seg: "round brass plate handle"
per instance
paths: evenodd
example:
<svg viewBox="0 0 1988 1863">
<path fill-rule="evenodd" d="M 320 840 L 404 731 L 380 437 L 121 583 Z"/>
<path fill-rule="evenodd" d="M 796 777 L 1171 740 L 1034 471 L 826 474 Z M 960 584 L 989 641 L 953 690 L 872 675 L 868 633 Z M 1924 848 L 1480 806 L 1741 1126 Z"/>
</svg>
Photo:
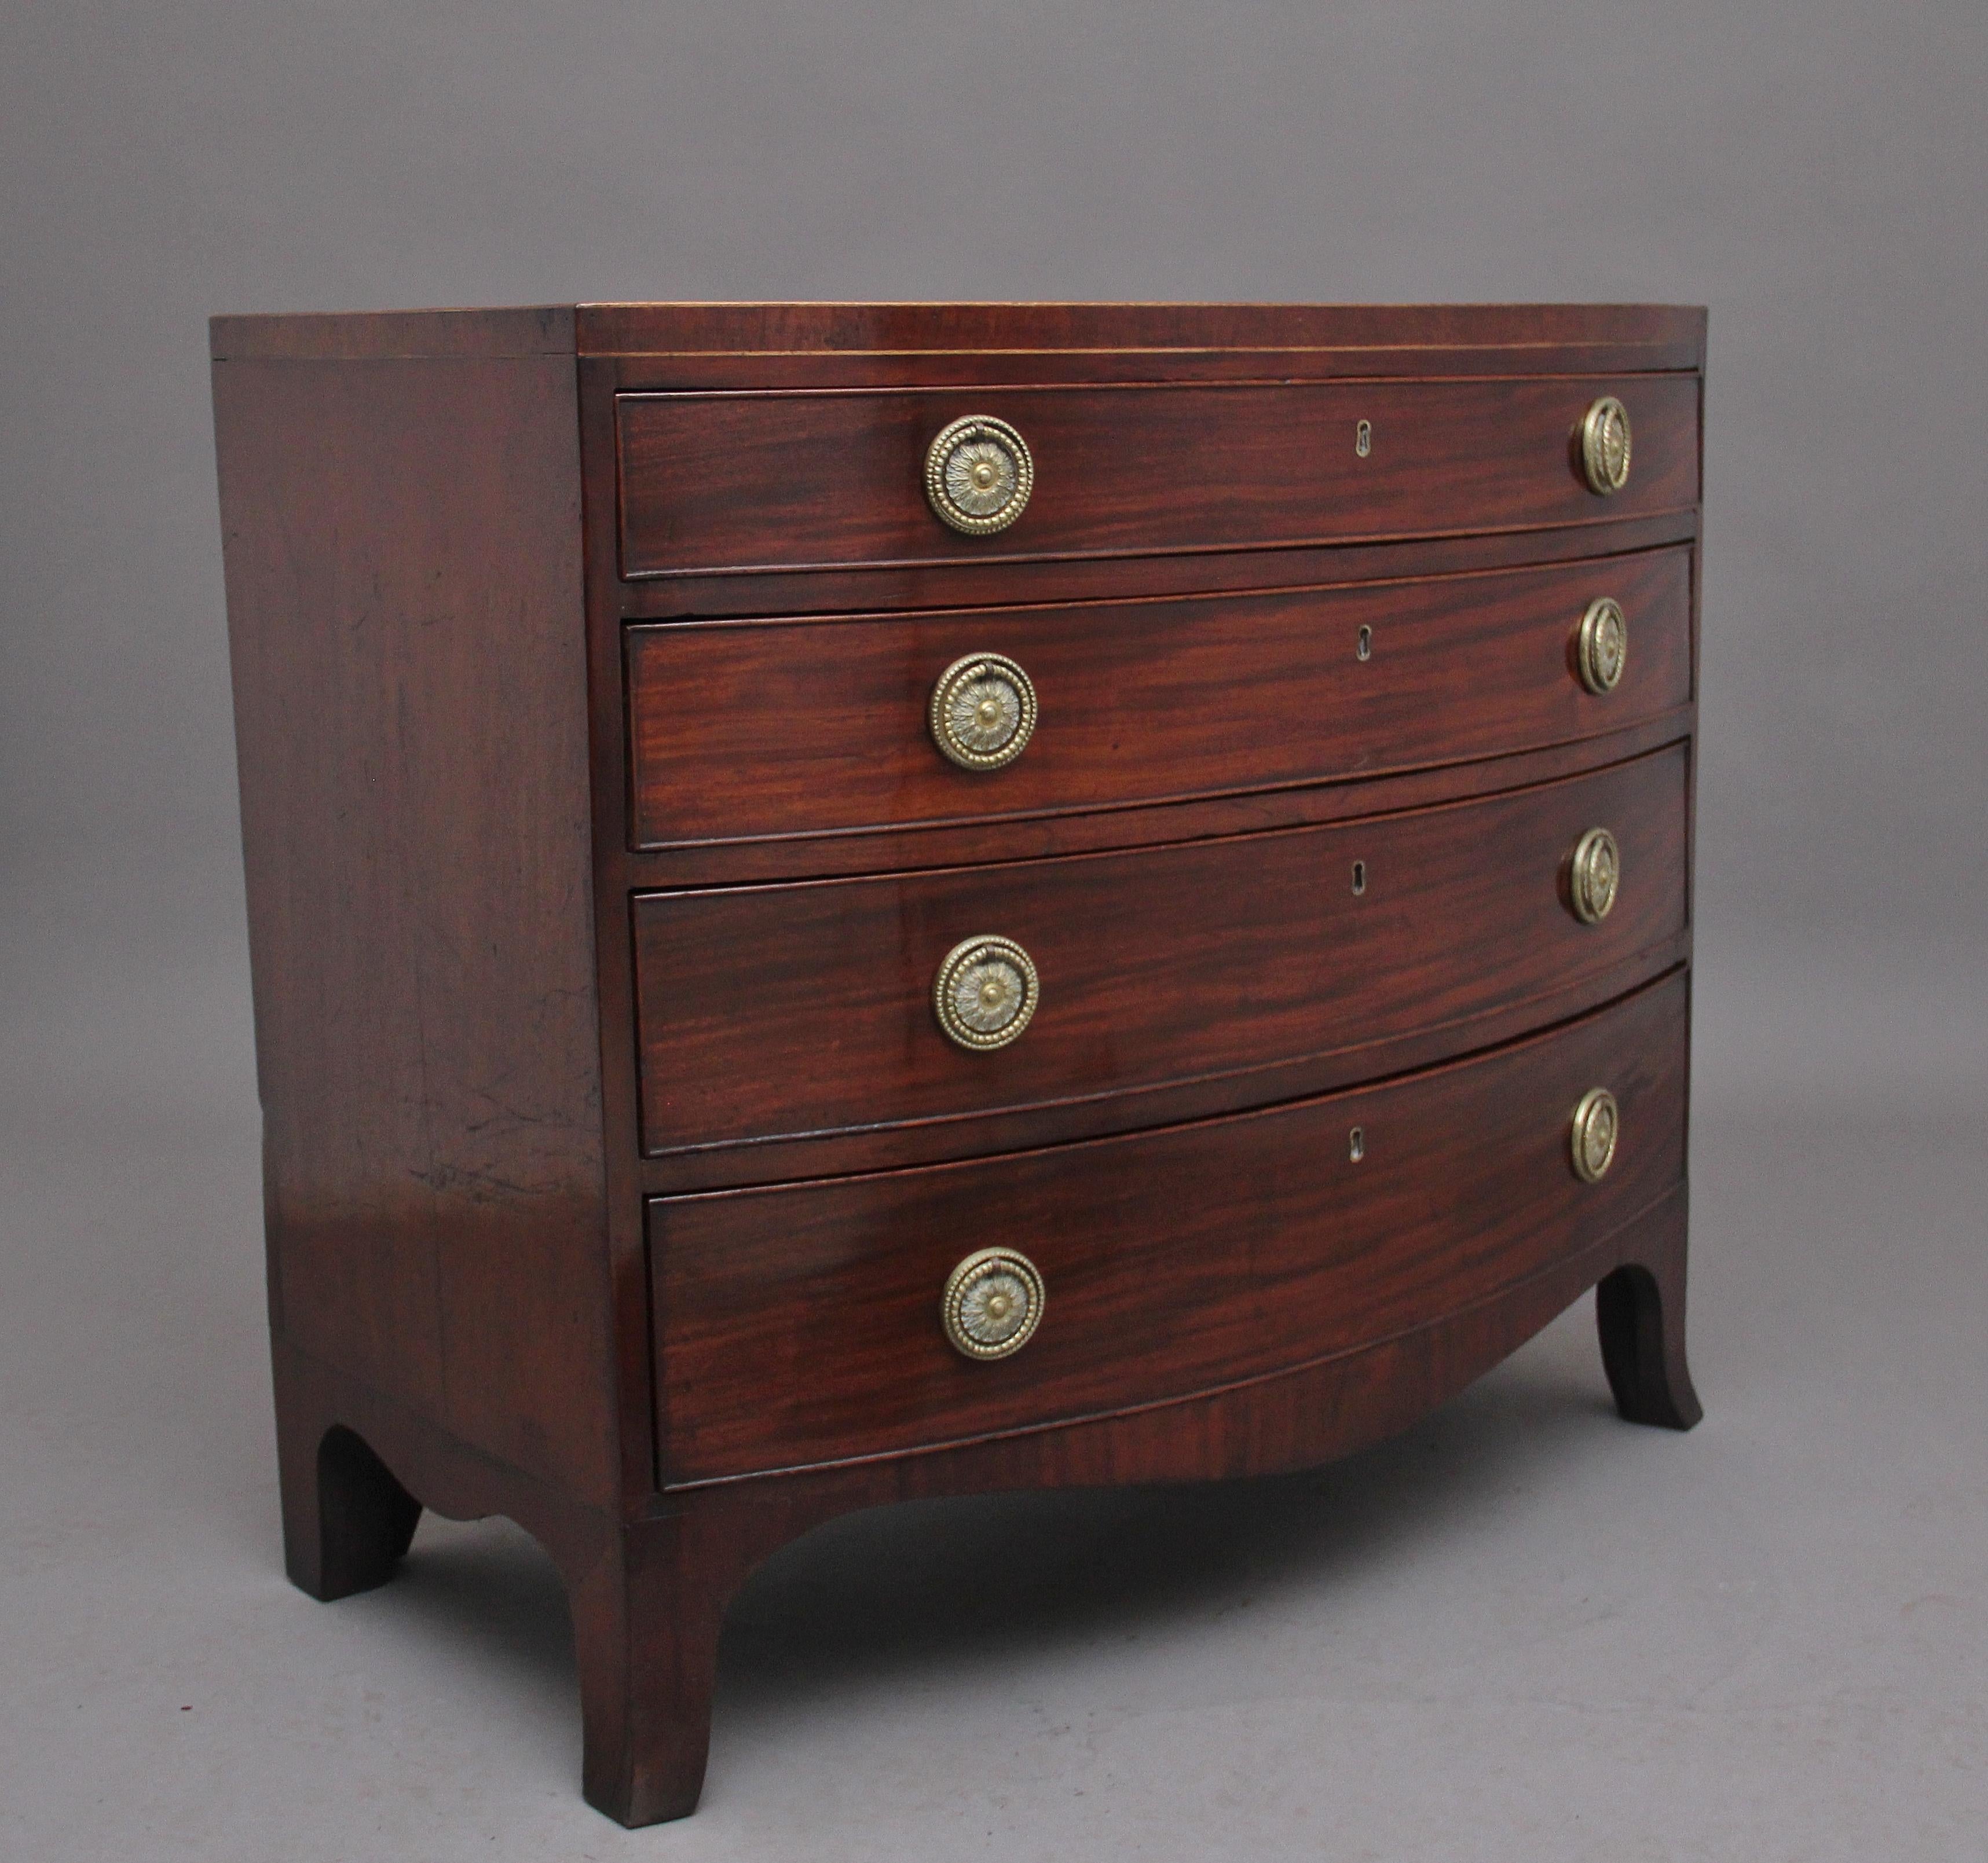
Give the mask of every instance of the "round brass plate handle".
<svg viewBox="0 0 1988 1863">
<path fill-rule="evenodd" d="M 951 422 L 935 436 L 927 449 L 924 480 L 928 501 L 940 519 L 957 532 L 972 535 L 991 535 L 1008 528 L 1023 514 L 1033 489 L 1034 471 L 1030 451 L 1016 428 L 992 417 L 970 416 Z"/>
<path fill-rule="evenodd" d="M 947 1036 L 962 1048 L 983 1052 L 1002 1048 L 1016 1040 L 1027 1027 L 1037 1007 L 1040 987 L 1035 965 L 1023 947 L 1006 937 L 982 934 L 962 941 L 949 952 L 938 968 L 934 986 L 934 1003 L 938 1020 Z"/>
<path fill-rule="evenodd" d="M 1584 476 L 1591 491 L 1606 497 L 1620 491 L 1628 482 L 1631 454 L 1631 434 L 1628 413 L 1622 402 L 1613 397 L 1603 397 L 1593 402 L 1581 427 L 1581 451 Z"/>
<path fill-rule="evenodd" d="M 1037 703 L 1033 683 L 1019 663 L 999 654 L 982 654 L 965 656 L 946 668 L 933 688 L 928 709 L 929 729 L 940 752 L 958 768 L 975 771 L 995 771 L 1017 760 L 1028 744 L 1037 721 Z"/>
<path fill-rule="evenodd" d="M 1570 901 L 1576 916 L 1586 924 L 1598 924 L 1608 916 L 1617 898 L 1621 866 L 1618 846 L 1612 834 L 1604 828 L 1594 828 L 1581 835 L 1571 858 L 1569 881 Z"/>
<path fill-rule="evenodd" d="M 1573 1115 L 1570 1135 L 1571 1162 L 1576 1174 L 1585 1183 L 1598 1183 L 1610 1168 L 1616 1153 L 1620 1129 L 1619 1108 L 1614 1095 L 1606 1088 L 1595 1088 L 1586 1093 L 1579 1102 Z"/>
<path fill-rule="evenodd" d="M 1578 634 L 1577 654 L 1580 677 L 1589 693 L 1602 696 L 1613 690 L 1621 680 L 1626 659 L 1626 618 L 1618 602 L 1604 596 L 1590 603 L 1583 616 Z"/>
<path fill-rule="evenodd" d="M 942 1300 L 942 1324 L 948 1342 L 963 1355 L 975 1360 L 993 1360 L 1011 1355 L 1029 1342 L 1039 1325 L 1046 1301 L 1045 1284 L 1039 1271 L 1026 1257 L 1013 1250 L 989 1247 L 969 1254 L 955 1267 L 947 1281 Z"/>
</svg>

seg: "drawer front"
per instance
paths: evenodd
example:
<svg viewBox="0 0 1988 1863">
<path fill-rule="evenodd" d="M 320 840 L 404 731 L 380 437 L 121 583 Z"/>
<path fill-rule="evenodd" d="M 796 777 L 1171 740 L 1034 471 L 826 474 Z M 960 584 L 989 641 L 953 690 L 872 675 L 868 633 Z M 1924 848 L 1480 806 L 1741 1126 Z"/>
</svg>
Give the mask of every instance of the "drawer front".
<svg viewBox="0 0 1988 1863">
<path fill-rule="evenodd" d="M 1699 497 L 1698 377 L 1682 375 L 1461 380 L 627 394 L 617 398 L 622 571 L 629 579 L 685 573 L 1103 555 L 1317 543 L 1552 525 L 1687 508 Z M 925 494 L 927 452 L 943 428 L 975 416 L 994 417 L 1020 435 L 1033 472 L 1020 514 L 997 533 L 965 535 L 941 520 Z M 1628 410 L 1632 439 L 1628 482 L 1612 495 L 1597 494 L 1584 477 L 1580 429 L 1596 400 L 1614 396 Z"/>
<path fill-rule="evenodd" d="M 1688 988 L 1679 975 L 1547 1035 L 1391 1084 L 1172 1129 L 980 1161 L 775 1189 L 652 1200 L 648 1216 L 666 1477 L 678 1483 L 889 1452 L 1153 1402 L 1355 1348 L 1451 1315 L 1608 1236 L 1681 1182 L 1684 1176 Z M 940 1303 L 951 1271 L 968 1254 L 989 1244 L 1019 1250 L 1040 1272 L 1045 1297 L 1036 1332 L 1011 1358 L 966 1358 L 945 1338 Z M 1576 1174 L 1570 1139 L 1577 1106 L 1597 1087 L 1612 1093 L 1620 1112 L 1615 1154 L 1598 1182 Z"/>
<path fill-rule="evenodd" d="M 637 896 L 634 911 L 644 1141 L 651 1153 L 992 1113 L 1193 1080 L 1341 1051 L 1560 994 L 1577 1007 L 1584 987 L 1680 933 L 1685 923 L 1688 759 L 1682 745 L 1574 779 L 1441 808 L 1169 847 L 846 880 Z M 934 1007 L 941 964 L 964 941 L 992 935 L 1021 947 L 1036 974 L 1034 1013 L 1011 1045 L 981 1052 L 948 1040 Z M 1569 903 L 1569 858 L 1586 832 L 1601 827 L 1614 837 L 1622 876 L 1614 906 L 1598 923 L 1582 923 Z"/>
<path fill-rule="evenodd" d="M 634 837 L 654 847 L 1057 813 L 1317 781 L 1532 748 L 1637 723 L 1688 702 L 1692 694 L 1689 552 L 1676 549 L 1568 565 L 1266 594 L 834 620 L 637 627 L 627 635 Z M 1020 667 L 1035 704 L 1033 727 L 1011 762 L 988 768 L 949 761 L 931 714 L 935 687 L 959 662 L 990 653 Z M 1605 598 L 1621 609 L 1628 645 L 1614 686 L 1598 692 L 1584 683 L 1579 643 L 1587 609 Z"/>
</svg>

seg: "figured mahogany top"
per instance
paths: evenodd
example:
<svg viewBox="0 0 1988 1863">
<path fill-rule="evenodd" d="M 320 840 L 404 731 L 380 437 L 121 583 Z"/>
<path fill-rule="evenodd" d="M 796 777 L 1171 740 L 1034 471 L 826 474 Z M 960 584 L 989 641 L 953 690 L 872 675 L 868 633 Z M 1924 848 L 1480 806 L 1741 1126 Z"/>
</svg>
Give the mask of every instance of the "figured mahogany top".
<svg viewBox="0 0 1988 1863">
<path fill-rule="evenodd" d="M 219 316 L 211 321 L 211 353 L 217 358 L 347 359 L 559 354 L 625 356 L 779 352 L 833 354 L 971 350 L 1030 351 L 1114 350 L 1490 349 L 1526 352 L 1529 367 L 1552 368 L 1589 346 L 1645 349 L 1649 368 L 1699 369 L 1703 361 L 1706 312 L 1700 306 L 1651 305 L 1317 305 L 1272 304 L 1036 304 L 651 302 L 480 309 Z"/>
</svg>

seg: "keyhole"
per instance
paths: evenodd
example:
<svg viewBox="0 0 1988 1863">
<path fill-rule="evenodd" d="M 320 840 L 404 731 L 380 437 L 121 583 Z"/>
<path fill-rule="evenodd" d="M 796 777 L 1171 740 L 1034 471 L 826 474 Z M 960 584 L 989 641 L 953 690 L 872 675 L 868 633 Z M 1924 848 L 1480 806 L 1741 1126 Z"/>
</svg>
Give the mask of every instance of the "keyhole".
<svg viewBox="0 0 1988 1863">
<path fill-rule="evenodd" d="M 1373 633 L 1371 626 L 1361 626 L 1358 631 L 1356 652 L 1357 659 L 1363 663 L 1371 658 Z"/>
<path fill-rule="evenodd" d="M 1351 866 L 1351 891 L 1356 896 L 1363 895 L 1366 889 L 1367 874 L 1364 860 L 1355 860 Z"/>
<path fill-rule="evenodd" d="M 1363 1160 L 1365 1155 L 1364 1128 L 1355 1126 L 1349 1132 L 1348 1150 L 1350 1161 L 1356 1163 Z"/>
<path fill-rule="evenodd" d="M 1356 430 L 1356 454 L 1363 458 L 1369 456 L 1371 448 L 1372 432 L 1371 421 L 1363 419 L 1357 422 Z"/>
</svg>

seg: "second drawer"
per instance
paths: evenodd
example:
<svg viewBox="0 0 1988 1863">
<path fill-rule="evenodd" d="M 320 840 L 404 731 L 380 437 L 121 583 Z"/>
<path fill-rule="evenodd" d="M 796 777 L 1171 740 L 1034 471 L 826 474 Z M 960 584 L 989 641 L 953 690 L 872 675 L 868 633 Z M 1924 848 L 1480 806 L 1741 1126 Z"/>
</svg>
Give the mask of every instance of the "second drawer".
<svg viewBox="0 0 1988 1863">
<path fill-rule="evenodd" d="M 1320 781 L 1534 748 L 1636 724 L 1688 702 L 1692 693 L 1689 552 L 1674 548 L 1595 561 L 1271 593 L 844 619 L 639 626 L 627 633 L 632 835 L 637 845 L 661 847 L 1050 815 Z M 1588 615 L 1608 610 L 1598 656 Z"/>
<path fill-rule="evenodd" d="M 850 879 L 637 895 L 633 903 L 644 1142 L 651 1154 L 978 1116 L 1238 1074 L 1452 1026 L 1463 1048 L 1471 1021 L 1518 1004 L 1564 999 L 1569 1013 L 1627 960 L 1672 941 L 1685 925 L 1689 760 L 1682 744 L 1573 779 L 1437 808 L 1169 847 Z"/>
</svg>

